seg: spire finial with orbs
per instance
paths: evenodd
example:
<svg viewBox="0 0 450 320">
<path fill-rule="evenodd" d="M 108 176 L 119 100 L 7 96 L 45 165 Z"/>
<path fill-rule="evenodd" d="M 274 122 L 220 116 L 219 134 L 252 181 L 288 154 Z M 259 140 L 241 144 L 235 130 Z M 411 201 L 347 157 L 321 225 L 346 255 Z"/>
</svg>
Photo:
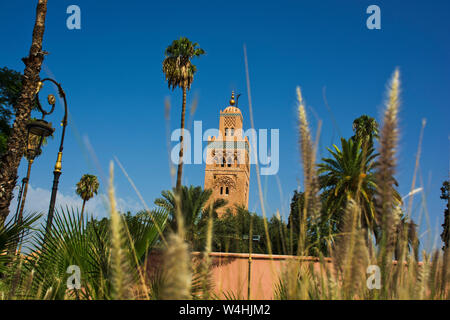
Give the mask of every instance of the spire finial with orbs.
<svg viewBox="0 0 450 320">
<path fill-rule="evenodd" d="M 235 100 L 234 91 L 232 91 L 232 93 L 230 101 L 230 105 L 233 106 L 235 105 Z"/>
</svg>

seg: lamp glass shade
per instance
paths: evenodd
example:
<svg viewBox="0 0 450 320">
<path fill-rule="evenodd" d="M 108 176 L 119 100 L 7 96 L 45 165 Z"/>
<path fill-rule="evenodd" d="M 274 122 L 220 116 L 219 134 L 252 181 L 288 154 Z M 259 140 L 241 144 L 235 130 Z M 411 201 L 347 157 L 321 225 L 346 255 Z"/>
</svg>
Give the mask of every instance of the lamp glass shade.
<svg viewBox="0 0 450 320">
<path fill-rule="evenodd" d="M 33 120 L 27 124 L 27 149 L 26 156 L 32 159 L 37 156 L 41 153 L 41 147 L 43 142 L 45 138 L 53 134 L 54 130 L 51 124 L 43 120 Z"/>
</svg>

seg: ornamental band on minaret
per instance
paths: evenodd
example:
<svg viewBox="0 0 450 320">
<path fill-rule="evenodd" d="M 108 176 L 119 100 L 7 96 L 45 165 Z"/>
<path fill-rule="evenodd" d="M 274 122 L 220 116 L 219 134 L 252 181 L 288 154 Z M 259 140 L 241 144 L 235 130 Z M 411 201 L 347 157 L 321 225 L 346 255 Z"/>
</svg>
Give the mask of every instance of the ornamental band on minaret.
<svg viewBox="0 0 450 320">
<path fill-rule="evenodd" d="M 248 208 L 249 185 L 250 169 L 249 153 L 250 147 L 248 138 L 243 136 L 243 117 L 240 109 L 236 105 L 233 91 L 229 106 L 220 112 L 219 137 L 208 137 L 207 153 L 205 173 L 205 183 L 204 188 L 212 190 L 212 194 L 207 206 L 213 201 L 220 198 L 227 200 L 227 205 L 217 211 L 220 216 L 229 209 L 235 212 L 236 205 L 242 206 Z"/>
</svg>

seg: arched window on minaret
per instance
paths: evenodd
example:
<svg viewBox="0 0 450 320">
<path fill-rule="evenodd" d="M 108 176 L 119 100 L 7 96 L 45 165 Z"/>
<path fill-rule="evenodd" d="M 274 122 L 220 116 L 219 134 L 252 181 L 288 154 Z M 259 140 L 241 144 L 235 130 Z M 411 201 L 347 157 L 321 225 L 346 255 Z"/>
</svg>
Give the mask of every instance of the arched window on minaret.
<svg viewBox="0 0 450 320">
<path fill-rule="evenodd" d="M 225 194 L 228 195 L 229 195 L 229 187 L 225 187 Z"/>
<path fill-rule="evenodd" d="M 232 128 L 230 129 L 231 133 L 231 134 L 229 135 L 234 136 L 234 128 Z"/>
<path fill-rule="evenodd" d="M 231 167 L 233 163 L 233 161 L 231 157 L 228 157 L 226 160 L 227 167 Z"/>
</svg>

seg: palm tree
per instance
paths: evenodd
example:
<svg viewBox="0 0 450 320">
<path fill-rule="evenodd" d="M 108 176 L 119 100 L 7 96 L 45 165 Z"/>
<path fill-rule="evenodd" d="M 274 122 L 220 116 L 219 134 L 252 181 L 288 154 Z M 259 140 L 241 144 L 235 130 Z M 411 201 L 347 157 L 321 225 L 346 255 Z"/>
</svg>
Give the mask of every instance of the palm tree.
<svg viewBox="0 0 450 320">
<path fill-rule="evenodd" d="M 97 178 L 95 175 L 85 174 L 84 174 L 80 180 L 76 185 L 77 186 L 76 191 L 77 194 L 83 199 L 83 203 L 82 208 L 80 221 L 83 221 L 83 215 L 85 207 L 85 203 L 92 198 L 93 198 L 94 194 L 98 194 L 99 183 Z"/>
<path fill-rule="evenodd" d="M 202 221 L 211 214 L 215 218 L 217 215 L 217 210 L 225 205 L 226 201 L 222 199 L 218 199 L 212 202 L 210 207 L 205 207 L 212 193 L 210 189 L 203 190 L 200 186 L 195 187 L 193 186 L 181 186 L 181 211 L 184 221 L 184 225 L 186 229 L 186 240 L 196 242 L 200 237 Z M 174 191 L 162 191 L 162 197 L 155 200 L 156 205 L 165 209 L 169 212 L 169 222 L 172 230 L 177 230 L 176 209 L 176 201 Z"/>
<path fill-rule="evenodd" d="M 361 141 L 361 147 L 369 149 L 373 147 L 373 138 L 378 138 L 378 124 L 375 119 L 367 115 L 363 115 L 353 121 L 353 130 L 355 134 L 352 138 L 355 142 Z M 364 145 L 367 144 L 367 146 Z"/>
<path fill-rule="evenodd" d="M 181 119 L 181 130 L 179 160 L 177 175 L 176 190 L 179 191 L 181 186 L 183 150 L 183 144 L 185 121 L 186 97 L 186 91 L 189 90 L 193 81 L 194 75 L 197 70 L 196 66 L 191 63 L 191 59 L 205 54 L 204 50 L 198 47 L 198 43 L 193 43 L 187 38 L 181 36 L 179 40 L 175 40 L 165 49 L 165 58 L 162 64 L 163 66 L 163 72 L 168 83 L 169 89 L 182 88 L 183 93 Z"/>
<path fill-rule="evenodd" d="M 43 60 L 46 52 L 42 50 L 42 44 L 45 27 L 45 21 L 47 9 L 47 0 L 38 0 L 35 23 L 32 36 L 32 42 L 28 56 L 22 59 L 25 64 L 24 76 L 22 80 L 22 91 L 14 107 L 15 113 L 15 118 L 13 126 L 7 141 L 7 148 L 0 160 L 0 224 L 3 224 L 9 213 L 9 208 L 13 193 L 13 190 L 17 182 L 17 171 L 25 149 L 26 139 L 26 124 L 30 117 L 31 112 L 36 93 L 39 86 L 39 76 Z"/>
<path fill-rule="evenodd" d="M 334 151 L 328 148 L 333 158 L 323 158 L 324 163 L 318 164 L 319 170 L 321 187 L 324 189 L 325 205 L 329 217 L 334 216 L 339 223 L 343 210 L 346 207 L 347 199 L 354 199 L 361 207 L 362 214 L 361 219 L 361 227 L 374 230 L 375 215 L 374 210 L 373 195 L 377 186 L 374 179 L 374 175 L 371 171 L 375 164 L 374 160 L 377 155 L 372 147 L 368 149 L 365 156 L 361 148 L 361 141 L 346 140 L 341 138 L 342 151 L 334 144 Z"/>
</svg>

